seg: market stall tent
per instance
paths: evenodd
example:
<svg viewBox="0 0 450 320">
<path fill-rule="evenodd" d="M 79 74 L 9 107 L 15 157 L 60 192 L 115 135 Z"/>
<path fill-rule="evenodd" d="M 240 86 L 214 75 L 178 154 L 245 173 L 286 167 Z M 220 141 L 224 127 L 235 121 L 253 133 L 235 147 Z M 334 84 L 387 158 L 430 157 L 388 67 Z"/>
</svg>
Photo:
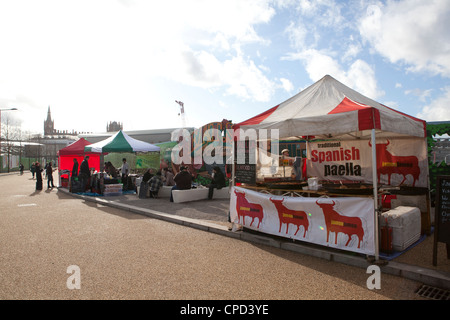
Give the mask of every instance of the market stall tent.
<svg viewBox="0 0 450 320">
<path fill-rule="evenodd" d="M 160 147 L 154 145 L 149 143 L 132 138 L 122 131 L 118 131 L 117 133 L 106 139 L 102 141 L 92 144 L 85 146 L 84 149 L 87 152 L 95 152 L 99 153 L 112 152 L 160 152 Z"/>
<path fill-rule="evenodd" d="M 85 150 L 85 146 L 92 144 L 83 138 L 80 139 L 65 147 L 59 150 L 57 154 L 59 161 L 58 167 L 59 171 L 67 170 L 71 171 L 73 166 L 73 160 L 75 157 L 80 165 L 84 158 L 87 154 L 89 157 L 89 166 L 94 169 L 98 171 L 100 170 L 100 153 L 86 152 Z"/>
<path fill-rule="evenodd" d="M 390 108 L 365 96 L 343 84 L 327 74 L 318 81 L 289 99 L 249 119 L 235 125 L 233 129 L 253 129 L 257 130 L 264 129 L 278 129 L 279 138 L 296 140 L 300 139 L 337 140 L 366 140 L 367 145 L 376 146 L 376 139 L 413 139 L 426 149 L 426 122 Z M 377 197 L 378 183 L 377 179 L 373 178 L 374 206 L 374 222 L 375 230 L 378 230 L 378 204 Z M 371 148 L 372 168 L 372 178 L 377 176 L 377 148 Z M 378 232 L 375 232 L 375 255 L 378 260 Z"/>
</svg>

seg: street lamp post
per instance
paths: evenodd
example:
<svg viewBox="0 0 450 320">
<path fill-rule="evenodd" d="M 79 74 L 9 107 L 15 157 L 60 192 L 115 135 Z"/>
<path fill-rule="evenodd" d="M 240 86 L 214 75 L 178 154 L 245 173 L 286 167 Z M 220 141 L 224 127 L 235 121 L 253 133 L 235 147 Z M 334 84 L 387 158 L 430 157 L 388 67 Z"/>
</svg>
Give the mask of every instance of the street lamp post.
<svg viewBox="0 0 450 320">
<path fill-rule="evenodd" d="M 7 109 L 0 109 L 0 156 L 1 154 L 2 139 L 1 132 L 1 112 L 4 111 L 8 111 L 19 110 L 16 108 L 9 108 Z M 0 173 L 2 170 L 2 165 L 0 165 Z M 9 163 L 9 158 L 8 161 Z"/>
</svg>

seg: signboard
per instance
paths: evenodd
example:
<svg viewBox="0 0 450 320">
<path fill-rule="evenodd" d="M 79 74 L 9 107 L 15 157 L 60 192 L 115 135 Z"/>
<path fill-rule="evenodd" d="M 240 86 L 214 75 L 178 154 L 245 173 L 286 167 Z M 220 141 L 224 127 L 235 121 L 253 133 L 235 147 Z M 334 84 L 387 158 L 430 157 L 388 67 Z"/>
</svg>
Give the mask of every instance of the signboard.
<svg viewBox="0 0 450 320">
<path fill-rule="evenodd" d="M 239 187 L 233 187 L 230 197 L 230 217 L 232 222 L 242 225 L 247 228 L 274 235 L 313 243 L 339 249 L 371 255 L 375 255 L 374 232 L 374 202 L 372 198 L 345 197 L 327 198 L 301 197 L 288 197 L 265 194 Z"/>
<path fill-rule="evenodd" d="M 235 179 L 236 183 L 256 184 L 256 167 L 255 160 L 250 157 L 250 151 L 254 152 L 255 148 L 255 142 L 246 140 L 245 143 L 245 152 L 238 152 L 238 147 L 236 142 L 235 147 L 236 160 L 235 171 Z"/>
<path fill-rule="evenodd" d="M 372 147 L 370 141 L 366 140 L 352 140 L 348 141 L 333 141 L 309 142 L 308 152 L 307 171 L 309 176 L 317 177 L 321 180 L 330 180 L 363 181 L 367 183 L 373 183 L 372 172 Z M 428 177 L 427 172 L 427 147 L 425 139 L 411 139 L 407 141 L 399 139 L 379 139 L 376 144 L 377 162 L 377 180 L 379 184 L 383 184 L 397 186 L 401 184 L 418 187 L 427 187 L 427 181 Z"/>
<path fill-rule="evenodd" d="M 437 176 L 436 190 L 435 213 L 435 230 L 434 237 L 433 260 L 433 265 L 437 266 L 437 243 L 439 242 L 446 243 L 447 249 L 447 258 L 450 258 L 449 245 L 450 247 L 450 176 Z"/>
</svg>

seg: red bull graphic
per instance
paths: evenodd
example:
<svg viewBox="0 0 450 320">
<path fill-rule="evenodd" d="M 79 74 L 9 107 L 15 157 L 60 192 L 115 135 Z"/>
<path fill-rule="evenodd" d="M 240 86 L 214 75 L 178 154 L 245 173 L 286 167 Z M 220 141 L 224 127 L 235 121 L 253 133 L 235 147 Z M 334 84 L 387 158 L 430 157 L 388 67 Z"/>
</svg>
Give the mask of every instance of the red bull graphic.
<svg viewBox="0 0 450 320">
<path fill-rule="evenodd" d="M 416 181 L 418 181 L 421 171 L 419 165 L 419 161 L 417 156 L 396 156 L 389 152 L 387 149 L 391 141 L 387 140 L 387 143 L 376 143 L 377 163 L 377 178 L 379 183 L 382 175 L 388 175 L 388 185 L 392 184 L 391 183 L 391 175 L 396 174 L 403 176 L 403 179 L 400 184 L 401 186 L 406 180 L 408 175 L 411 175 L 413 178 L 413 186 L 415 186 Z M 369 147 L 371 144 L 369 141 Z"/>
<path fill-rule="evenodd" d="M 258 223 L 257 227 L 258 229 L 262 221 L 264 214 L 262 206 L 258 204 L 248 202 L 245 196 L 245 192 L 240 192 L 233 190 L 237 198 L 236 205 L 236 209 L 238 216 L 239 224 L 242 220 L 242 224 L 245 225 L 245 217 L 249 217 L 252 219 L 250 225 L 251 227 L 256 217 L 258 219 Z"/>
<path fill-rule="evenodd" d="M 295 236 L 298 232 L 301 226 L 303 226 L 304 230 L 303 234 L 303 238 L 305 238 L 307 232 L 309 227 L 308 214 L 304 211 L 298 211 L 289 209 L 283 204 L 284 198 L 280 200 L 270 198 L 270 200 L 275 206 L 277 210 L 279 219 L 279 232 L 281 232 L 282 225 L 286 223 L 286 234 L 288 234 L 289 223 L 297 227 L 297 229 L 294 235 Z"/>
<path fill-rule="evenodd" d="M 374 202 L 373 198 L 351 197 L 318 198 L 314 197 L 296 197 L 267 194 L 241 187 L 234 186 L 230 196 L 230 221 L 241 225 L 245 228 L 251 229 L 259 232 L 334 248 L 371 255 L 375 254 L 375 215 Z"/>
<path fill-rule="evenodd" d="M 322 209 L 324 215 L 327 231 L 327 244 L 329 240 L 330 233 L 335 233 L 335 244 L 337 244 L 338 234 L 343 233 L 348 236 L 348 240 L 345 245 L 347 247 L 352 239 L 352 235 L 356 235 L 358 239 L 358 249 L 363 241 L 364 231 L 360 217 L 350 217 L 339 214 L 334 208 L 336 204 L 334 200 L 331 200 L 331 203 L 327 202 L 316 200 L 316 204 Z"/>
</svg>

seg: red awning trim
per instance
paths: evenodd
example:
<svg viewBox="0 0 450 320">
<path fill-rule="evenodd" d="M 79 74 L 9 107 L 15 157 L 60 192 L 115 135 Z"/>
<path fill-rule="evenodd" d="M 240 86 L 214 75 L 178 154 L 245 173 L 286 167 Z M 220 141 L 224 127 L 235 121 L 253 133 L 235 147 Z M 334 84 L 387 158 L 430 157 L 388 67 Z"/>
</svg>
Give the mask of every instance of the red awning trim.
<svg viewBox="0 0 450 320">
<path fill-rule="evenodd" d="M 364 109 L 368 108 L 372 108 L 371 107 L 363 104 L 360 104 L 346 97 L 345 97 L 338 106 L 337 106 L 331 111 L 327 114 L 334 114 L 348 112 Z"/>
<path fill-rule="evenodd" d="M 252 125 L 259 124 L 272 114 L 279 106 L 279 105 L 276 106 L 254 117 L 240 123 L 236 124 L 233 125 L 233 129 L 237 129 L 241 127 L 239 126 Z"/>
</svg>

